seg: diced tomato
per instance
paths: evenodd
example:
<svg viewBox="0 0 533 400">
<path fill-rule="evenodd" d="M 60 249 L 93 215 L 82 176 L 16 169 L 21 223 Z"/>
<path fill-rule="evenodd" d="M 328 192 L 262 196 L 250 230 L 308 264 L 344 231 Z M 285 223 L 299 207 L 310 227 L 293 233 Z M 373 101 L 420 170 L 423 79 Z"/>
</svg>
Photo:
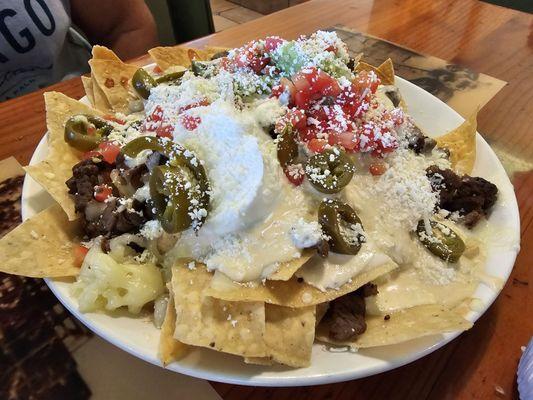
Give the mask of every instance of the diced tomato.
<svg viewBox="0 0 533 400">
<path fill-rule="evenodd" d="M 297 186 L 301 185 L 305 177 L 305 174 L 301 166 L 301 165 L 289 165 L 283 169 L 284 172 L 287 178 L 293 185 Z"/>
<path fill-rule="evenodd" d="M 88 253 L 89 249 L 81 245 L 77 245 L 73 248 L 74 262 L 77 267 L 81 267 L 85 258 L 86 254 Z"/>
<path fill-rule="evenodd" d="M 109 186 L 104 184 L 95 187 L 94 196 L 95 200 L 101 202 L 103 202 L 112 195 L 113 191 L 113 189 Z"/>
<path fill-rule="evenodd" d="M 372 162 L 369 166 L 369 171 L 372 175 L 377 176 L 384 174 L 386 172 L 387 168 L 386 164 L 382 162 L 378 161 L 374 162 Z"/>
<path fill-rule="evenodd" d="M 298 130 L 301 129 L 305 128 L 307 123 L 306 124 L 307 118 L 305 112 L 301 110 L 299 110 L 293 109 L 295 110 L 290 110 L 287 114 L 288 121 L 289 121 L 294 128 Z"/>
<path fill-rule="evenodd" d="M 260 47 L 257 42 L 253 41 L 248 44 L 236 52 L 235 59 L 235 63 L 238 67 L 247 68 L 245 67 L 251 68 L 258 75 L 270 62 L 270 57 L 265 57 Z"/>
<path fill-rule="evenodd" d="M 330 96 L 335 97 L 340 94 L 340 88 L 336 80 L 328 74 L 313 67 L 304 69 L 293 77 L 292 79 L 295 89 L 294 100 L 294 104 L 299 108 L 307 109 L 309 105 L 310 101 L 319 99 L 326 96 Z"/>
<path fill-rule="evenodd" d="M 109 141 L 105 141 L 105 142 L 100 143 L 98 147 L 98 151 L 103 157 L 104 161 L 108 163 L 109 164 L 114 164 L 118 155 L 120 152 L 120 147 L 116 145 Z"/>
<path fill-rule="evenodd" d="M 313 126 L 307 126 L 303 128 L 298 130 L 298 137 L 300 141 L 304 142 L 308 142 L 316 138 L 317 133 L 317 129 Z"/>
<path fill-rule="evenodd" d="M 206 99 L 204 99 L 202 100 L 194 103 L 188 104 L 190 105 L 183 106 L 179 108 L 178 113 L 182 113 L 182 112 L 198 107 L 203 106 L 207 106 L 211 103 Z"/>
<path fill-rule="evenodd" d="M 180 122 L 184 128 L 190 131 L 192 131 L 196 129 L 201 122 L 201 118 L 198 116 L 193 116 L 185 114 L 180 116 Z"/>
<path fill-rule="evenodd" d="M 163 124 L 156 129 L 156 136 L 166 138 L 172 139 L 173 137 L 173 127 L 170 125 Z"/>
<path fill-rule="evenodd" d="M 354 132 L 331 132 L 329 135 L 328 140 L 331 145 L 337 144 L 340 145 L 349 151 L 354 150 L 358 144 L 358 140 Z"/>
<path fill-rule="evenodd" d="M 354 87 L 354 91 L 358 94 L 359 99 L 368 99 L 370 95 L 375 93 L 378 87 L 381 82 L 379 78 L 373 71 L 369 72 L 365 71 L 360 71 L 356 76 L 353 82 Z"/>
<path fill-rule="evenodd" d="M 332 45 L 328 46 L 325 50 L 325 51 L 334 52 L 336 51 L 336 49 L 334 45 Z"/>
<path fill-rule="evenodd" d="M 265 38 L 265 50 L 270 53 L 271 52 L 275 50 L 283 43 L 284 43 L 284 39 L 280 38 L 276 36 L 270 36 Z"/>
<path fill-rule="evenodd" d="M 153 72 L 157 74 L 159 74 L 163 72 L 163 71 L 160 67 L 156 65 L 153 69 Z"/>
<path fill-rule="evenodd" d="M 105 114 L 103 118 L 106 120 L 115 122 L 119 124 L 124 125 L 125 123 L 125 121 L 121 119 L 116 117 L 116 116 L 109 114 Z"/>
<path fill-rule="evenodd" d="M 315 153 L 321 153 L 324 149 L 328 142 L 327 140 L 314 138 L 309 141 L 307 145 L 309 150 Z"/>
</svg>

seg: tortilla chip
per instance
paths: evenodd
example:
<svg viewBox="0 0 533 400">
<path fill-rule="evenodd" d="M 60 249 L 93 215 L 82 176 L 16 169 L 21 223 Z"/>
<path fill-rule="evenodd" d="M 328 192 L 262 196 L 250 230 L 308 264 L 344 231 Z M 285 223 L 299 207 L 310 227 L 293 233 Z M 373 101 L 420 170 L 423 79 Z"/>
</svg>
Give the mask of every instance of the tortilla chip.
<svg viewBox="0 0 533 400">
<path fill-rule="evenodd" d="M 66 216 L 60 207 L 56 204 L 25 221 L 6 235 L 0 241 L 0 271 L 11 274 L 33 277 L 63 277 L 79 275 L 79 267 L 76 263 L 73 248 L 78 245 L 81 237 L 78 223 L 68 221 Z"/>
<path fill-rule="evenodd" d="M 112 110 L 111 106 L 104 93 L 100 86 L 98 85 L 96 80 L 93 74 L 91 74 L 91 79 L 93 88 L 94 98 L 94 108 L 99 111 L 103 113 L 110 113 Z"/>
<path fill-rule="evenodd" d="M 378 67 L 375 67 L 369 64 L 362 61 L 359 61 L 356 66 L 355 69 L 356 72 L 363 71 L 371 71 L 375 72 L 380 79 L 383 85 L 394 85 L 395 81 L 394 69 L 393 64 L 391 59 L 389 58 Z"/>
<path fill-rule="evenodd" d="M 264 342 L 265 326 L 265 307 L 263 302 L 228 302 L 212 298 L 204 295 L 203 291 L 208 286 L 212 276 L 203 266 L 198 266 L 191 271 L 187 266 L 187 262 L 182 262 L 172 267 L 172 282 L 176 311 L 176 323 L 174 338 L 186 344 L 210 348 L 219 351 L 249 357 L 262 357 L 266 355 L 266 347 Z"/>
<path fill-rule="evenodd" d="M 303 252 L 300 258 L 294 259 L 287 262 L 282 263 L 277 271 L 268 278 L 270 280 L 275 280 L 286 281 L 290 279 L 294 274 L 298 270 L 314 255 L 314 250 L 308 250 Z"/>
<path fill-rule="evenodd" d="M 366 320 L 367 328 L 365 332 L 351 341 L 337 342 L 330 339 L 328 335 L 329 328 L 328 321 L 324 320 L 319 326 L 316 333 L 317 339 L 323 342 L 338 345 L 349 346 L 353 348 L 367 348 L 395 344 L 430 335 L 467 330 L 472 327 L 472 323 L 466 320 L 456 311 L 447 309 L 439 305 L 422 305 L 392 313 L 391 312 L 389 320 L 385 320 L 383 315 L 377 316 L 367 316 Z"/>
<path fill-rule="evenodd" d="M 90 77 L 85 76 L 81 76 L 82 84 L 87 97 L 92 107 L 93 106 L 94 108 L 94 94 L 92 80 Z"/>
<path fill-rule="evenodd" d="M 121 61 L 121 59 L 110 49 L 104 46 L 96 45 L 92 47 L 92 58 L 95 59 L 109 60 L 116 61 Z"/>
<path fill-rule="evenodd" d="M 265 340 L 269 354 L 274 361 L 286 365 L 293 367 L 305 367 L 310 365 L 311 354 L 315 333 L 315 306 L 293 308 L 267 304 L 265 309 L 266 317 Z"/>
<path fill-rule="evenodd" d="M 210 285 L 206 289 L 204 294 L 219 299 L 227 301 L 235 301 L 239 302 L 246 301 L 262 302 L 290 307 L 305 307 L 329 301 L 350 292 L 354 291 L 368 282 L 373 280 L 382 275 L 389 272 L 397 267 L 396 263 L 390 262 L 354 277 L 352 280 L 336 290 L 330 290 L 323 292 L 316 288 L 303 282 L 299 282 L 297 278 L 293 277 L 287 281 L 271 281 L 267 280 L 264 284 L 240 284 L 232 281 L 222 273 L 216 272 L 214 275 Z"/>
<path fill-rule="evenodd" d="M 392 60 L 389 58 L 383 62 L 377 69 L 381 80 L 383 85 L 394 85 L 395 83 L 395 77 L 394 66 Z"/>
<path fill-rule="evenodd" d="M 270 366 L 274 365 L 274 360 L 270 357 L 244 357 L 244 362 L 247 364 Z"/>
<path fill-rule="evenodd" d="M 450 159 L 452 167 L 455 171 L 461 174 L 470 174 L 472 171 L 475 163 L 476 155 L 476 145 L 477 113 L 474 113 L 457 128 L 441 136 L 435 138 L 438 147 L 448 149 L 450 153 Z"/>
<path fill-rule="evenodd" d="M 84 114 L 101 116 L 102 114 L 90 107 L 61 93 L 55 92 L 47 92 L 45 95 L 46 115 L 48 131 L 48 153 L 45 159 L 38 164 L 25 167 L 25 171 L 38 183 L 42 186 L 63 209 L 71 221 L 77 219 L 77 215 L 74 209 L 74 202 L 72 198 L 68 193 L 65 183 L 72 175 L 72 167 L 80 161 L 78 154 L 75 150 L 64 141 L 64 125 L 67 119 L 76 114 Z"/>
<path fill-rule="evenodd" d="M 205 46 L 204 51 L 205 51 L 207 55 L 207 59 L 211 59 L 211 57 L 218 53 L 224 52 L 229 50 L 231 49 L 226 47 L 212 46 Z"/>
<path fill-rule="evenodd" d="M 116 112 L 129 113 L 129 102 L 137 97 L 131 85 L 131 79 L 138 68 L 137 66 L 113 60 L 107 60 L 91 59 L 89 63 L 93 77 L 96 83 L 102 91 L 111 107 Z"/>
<path fill-rule="evenodd" d="M 180 46 L 165 47 L 161 46 L 160 47 L 156 47 L 148 51 L 152 58 L 160 68 L 164 71 L 173 66 L 183 66 L 188 68 L 191 64 L 190 56 L 190 52 L 195 52 L 199 60 L 208 60 L 210 56 L 208 51 L 192 48 Z"/>
<path fill-rule="evenodd" d="M 171 292 L 168 302 L 164 321 L 161 327 L 158 351 L 158 356 L 163 365 L 165 366 L 183 356 L 187 350 L 187 346 L 173 338 L 176 322 L 176 312 L 174 304 L 174 299 Z"/>
</svg>

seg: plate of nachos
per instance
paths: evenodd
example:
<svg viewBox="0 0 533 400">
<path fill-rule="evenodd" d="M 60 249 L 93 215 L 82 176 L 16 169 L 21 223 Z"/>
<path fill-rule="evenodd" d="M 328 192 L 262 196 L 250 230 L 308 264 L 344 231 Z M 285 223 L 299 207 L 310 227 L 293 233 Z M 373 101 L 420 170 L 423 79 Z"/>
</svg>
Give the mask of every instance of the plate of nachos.
<svg viewBox="0 0 533 400">
<path fill-rule="evenodd" d="M 0 241 L 1 271 L 44 279 L 61 302 L 91 330 L 119 347 L 147 361 L 181 373 L 217 381 L 251 385 L 280 386 L 321 384 L 363 377 L 398 367 L 432 352 L 469 328 L 494 300 L 510 274 L 519 246 L 519 215 L 513 188 L 496 156 L 478 132 L 475 114 L 465 120 L 442 102 L 396 75 L 390 59 L 375 67 L 350 56 L 345 45 L 334 32 L 319 31 L 292 41 L 270 36 L 233 49 L 213 48 L 158 47 L 149 52 L 155 63 L 142 68 L 123 62 L 110 50 L 96 45 L 93 50 L 90 76 L 81 78 L 87 95 L 79 101 L 56 92 L 45 93 L 47 131 L 27 168 L 23 194 L 23 223 Z"/>
</svg>

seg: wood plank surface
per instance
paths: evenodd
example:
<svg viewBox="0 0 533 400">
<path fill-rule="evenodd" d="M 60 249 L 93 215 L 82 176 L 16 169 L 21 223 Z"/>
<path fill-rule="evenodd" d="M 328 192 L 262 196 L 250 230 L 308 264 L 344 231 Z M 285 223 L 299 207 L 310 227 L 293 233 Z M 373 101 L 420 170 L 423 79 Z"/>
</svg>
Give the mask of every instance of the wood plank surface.
<svg viewBox="0 0 533 400">
<path fill-rule="evenodd" d="M 501 156 L 514 165 L 512 179 L 520 206 L 522 248 L 511 276 L 496 302 L 471 330 L 436 352 L 404 367 L 368 378 L 338 384 L 300 388 L 258 388 L 212 383 L 224 399 L 372 399 L 465 399 L 518 398 L 516 387 L 516 366 L 523 347 L 533 335 L 532 303 L 533 215 L 533 16 L 473 0 L 339 0 L 335 1 L 313 0 L 199 40 L 194 43 L 237 46 L 248 40 L 268 35 L 279 35 L 289 39 L 321 28 L 343 25 L 470 68 L 509 82 L 480 112 L 478 129 Z M 23 164 L 27 163 L 37 143 L 45 130 L 42 91 L 0 104 L 0 159 L 13 155 Z M 50 89 L 61 91 L 73 97 L 81 97 L 83 92 L 80 80 L 75 79 L 55 85 Z M 135 61 L 142 64 L 148 61 L 146 57 Z M 504 394 L 496 393 L 497 386 L 503 389 Z"/>
</svg>

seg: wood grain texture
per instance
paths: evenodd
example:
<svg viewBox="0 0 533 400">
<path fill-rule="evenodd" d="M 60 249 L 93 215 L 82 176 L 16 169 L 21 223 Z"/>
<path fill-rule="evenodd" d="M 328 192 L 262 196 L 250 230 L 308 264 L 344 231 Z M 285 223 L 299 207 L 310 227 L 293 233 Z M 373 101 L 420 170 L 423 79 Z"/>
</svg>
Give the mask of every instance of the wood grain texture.
<svg viewBox="0 0 533 400">
<path fill-rule="evenodd" d="M 427 54 L 433 55 L 507 81 L 508 85 L 484 107 L 479 116 L 479 130 L 500 155 L 511 157 L 520 167 L 512 178 L 520 206 L 522 248 L 511 276 L 496 302 L 471 330 L 436 352 L 399 369 L 364 379 L 338 384 L 301 388 L 253 388 L 213 383 L 215 388 L 225 400 L 242 399 L 365 399 L 467 399 L 516 398 L 516 367 L 521 353 L 520 346 L 525 345 L 533 333 L 532 269 L 529 265 L 533 259 L 533 77 L 533 16 L 473 0 L 339 0 L 335 1 L 313 0 L 193 42 L 198 45 L 209 44 L 237 46 L 250 39 L 276 34 L 290 39 L 320 28 L 342 25 L 371 34 Z M 42 91 L 0 104 L 0 160 L 13 154 L 20 163 L 26 163 L 45 129 Z M 49 87 L 77 98 L 84 94 L 79 78 Z M 503 387 L 505 395 L 497 395 L 495 385 Z M 148 62 L 146 57 L 134 60 L 140 64 Z"/>
</svg>

